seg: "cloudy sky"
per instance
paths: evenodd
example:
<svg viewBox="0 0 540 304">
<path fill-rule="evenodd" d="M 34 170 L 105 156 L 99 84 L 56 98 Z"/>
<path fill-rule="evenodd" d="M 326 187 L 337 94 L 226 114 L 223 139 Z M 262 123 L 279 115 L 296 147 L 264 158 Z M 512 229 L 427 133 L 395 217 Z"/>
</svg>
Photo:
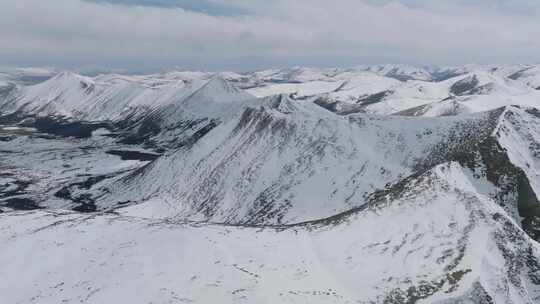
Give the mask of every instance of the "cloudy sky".
<svg viewBox="0 0 540 304">
<path fill-rule="evenodd" d="M 21 66 L 52 66 L 65 68 L 96 67 L 118 68 L 138 71 L 155 69 L 178 68 L 209 70 L 243 70 L 298 65 L 321 66 L 346 66 L 369 63 L 396 63 L 450 65 L 469 63 L 540 63 L 540 0 L 282 0 L 0 0 L 0 65 Z"/>
</svg>

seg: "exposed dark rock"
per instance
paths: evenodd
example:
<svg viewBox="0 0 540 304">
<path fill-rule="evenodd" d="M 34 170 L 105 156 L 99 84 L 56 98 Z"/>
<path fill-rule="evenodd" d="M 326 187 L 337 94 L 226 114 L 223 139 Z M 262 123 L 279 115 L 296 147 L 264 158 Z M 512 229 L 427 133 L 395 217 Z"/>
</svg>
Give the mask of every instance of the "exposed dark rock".
<svg viewBox="0 0 540 304">
<path fill-rule="evenodd" d="M 393 94 L 393 91 L 392 91 L 386 90 L 388 91 L 385 91 L 370 95 L 365 97 L 360 98 L 355 102 L 358 104 L 363 105 L 361 106 L 366 106 L 378 103 L 384 100 L 384 98 Z"/>
<path fill-rule="evenodd" d="M 157 154 L 144 152 L 137 151 L 121 150 L 110 150 L 105 152 L 108 154 L 120 156 L 122 160 L 134 160 L 147 161 L 151 161 L 159 157 L 161 155 Z"/>
<path fill-rule="evenodd" d="M 25 117 L 24 115 L 19 112 L 17 112 L 6 114 L 2 114 L 0 111 L 0 125 L 14 125 L 18 123 L 24 119 Z"/>
<path fill-rule="evenodd" d="M 1 135 L 0 133 L 0 141 L 7 142 L 14 140 L 16 137 L 13 135 Z"/>
<path fill-rule="evenodd" d="M 435 71 L 431 73 L 431 74 L 433 81 L 437 82 L 441 82 L 455 77 L 465 74 L 463 72 L 451 71 L 447 70 L 445 71 Z"/>
<path fill-rule="evenodd" d="M 27 181 L 17 180 L 10 183 L 15 185 L 16 187 L 15 189 L 8 191 L 2 191 L 2 185 L 0 185 L 0 199 L 3 198 L 7 198 L 15 196 L 19 196 L 22 195 L 27 194 L 26 189 L 31 183 L 32 182 Z M 2 152 L 0 151 L 0 153 L 4 153 Z M 7 184 L 6 187 L 7 189 Z"/>
<path fill-rule="evenodd" d="M 401 73 L 399 70 L 399 68 L 393 68 L 385 74 L 385 76 L 391 78 L 404 82 L 409 80 L 413 80 L 416 79 L 412 76 L 405 74 Z"/>
<path fill-rule="evenodd" d="M 80 121 L 70 118 L 55 116 L 42 116 L 26 115 L 19 111 L 10 114 L 0 115 L 0 124 L 5 125 L 10 125 L 33 128 L 41 132 L 64 137 L 86 138 L 92 136 L 92 132 L 98 129 L 104 128 L 114 132 L 114 126 L 108 122 L 92 122 Z"/>
<path fill-rule="evenodd" d="M 513 80 L 517 80 L 523 76 L 525 72 L 532 68 L 530 67 L 518 71 L 508 76 L 508 78 Z"/>
<path fill-rule="evenodd" d="M 540 202 L 537 197 L 534 191 L 530 185 L 528 178 L 523 174 L 518 175 L 518 182 L 517 186 L 518 190 L 518 207 L 519 215 L 523 218 L 522 223 L 522 227 L 526 233 L 534 239 L 540 242 Z"/>
<path fill-rule="evenodd" d="M 494 88 L 494 84 L 493 83 L 489 83 L 481 86 L 478 86 L 472 89 L 467 92 L 468 95 L 484 95 L 488 94 L 492 92 Z"/>
<path fill-rule="evenodd" d="M 327 98 L 321 97 L 314 100 L 314 103 L 331 112 L 335 113 L 339 115 L 347 115 L 357 113 L 365 113 L 365 105 L 361 104 L 353 104 L 342 102 L 328 100 Z"/>
<path fill-rule="evenodd" d="M 426 113 L 430 108 L 433 104 L 426 104 L 404 110 L 391 115 L 400 116 L 420 116 Z M 448 116 L 454 116 L 459 114 L 459 110 L 460 106 L 459 102 L 455 101 L 452 101 L 452 106 L 437 114 L 441 117 Z M 448 97 L 439 102 L 450 101 L 452 97 Z"/>
<path fill-rule="evenodd" d="M 149 140 L 153 136 L 157 135 L 162 131 L 161 126 L 161 120 L 157 116 L 153 115 L 149 115 L 143 119 L 139 122 L 130 120 L 129 118 L 120 122 L 116 123 L 116 125 L 118 128 L 126 130 L 126 136 L 119 142 L 126 144 L 141 144 Z"/>
<path fill-rule="evenodd" d="M 96 206 L 94 201 L 90 196 L 89 194 L 84 194 L 80 196 L 76 199 L 76 203 L 80 204 L 78 206 L 73 208 L 72 210 L 75 211 L 84 213 L 88 213 L 97 211 L 97 206 Z"/>
<path fill-rule="evenodd" d="M 77 121 L 73 121 L 58 117 L 37 117 L 33 118 L 27 119 L 20 124 L 25 127 L 31 127 L 43 132 L 66 137 L 86 138 L 92 136 L 92 132 L 101 128 L 111 128 L 110 124 L 106 123 L 93 123 Z"/>
<path fill-rule="evenodd" d="M 166 148 L 178 148 L 184 146 L 189 146 L 195 143 L 203 136 L 219 124 L 220 120 L 204 118 L 193 120 L 185 120 L 179 121 L 171 125 L 165 126 L 159 115 L 152 114 L 139 121 L 125 121 L 115 124 L 118 129 L 122 129 L 122 133 L 117 136 L 121 138 L 119 142 L 124 144 L 137 145 L 142 144 L 145 148 L 157 151 L 162 151 Z M 155 138 L 160 134 L 166 134 L 170 132 L 175 134 L 174 138 L 167 142 Z"/>
<path fill-rule="evenodd" d="M 7 199 L 2 202 L 0 202 L 0 205 L 6 207 L 11 208 L 17 210 L 31 210 L 42 209 L 35 201 L 29 198 L 22 198 L 16 197 L 18 198 L 11 198 Z"/>
<path fill-rule="evenodd" d="M 335 101 L 331 101 L 325 98 L 320 97 L 315 100 L 314 99 L 314 103 L 330 111 L 335 113 L 338 112 L 338 105 L 339 103 Z"/>
<path fill-rule="evenodd" d="M 397 288 L 388 293 L 382 302 L 385 304 L 413 304 L 423 299 L 427 298 L 441 290 L 445 286 L 450 286 L 450 289 L 459 283 L 459 282 L 465 274 L 471 271 L 470 269 L 466 269 L 449 273 L 437 280 L 429 281 L 424 281 L 417 285 L 409 287 L 405 290 Z"/>
<path fill-rule="evenodd" d="M 392 114 L 392 115 L 399 116 L 418 116 L 425 113 L 426 110 L 428 109 L 429 105 L 421 105 L 419 106 L 418 106 L 411 108 Z"/>
<path fill-rule="evenodd" d="M 191 146 L 193 145 L 200 139 L 217 126 L 220 124 L 219 120 L 212 119 L 206 124 L 202 127 L 200 128 L 190 136 L 188 136 L 185 140 L 178 142 L 180 143 L 176 145 L 176 147 L 187 146 Z"/>
<path fill-rule="evenodd" d="M 88 190 L 94 185 L 106 179 L 116 176 L 116 174 L 110 174 L 106 175 L 93 176 L 83 181 L 70 184 L 57 191 L 54 195 L 55 197 L 60 198 L 71 201 L 78 205 L 75 207 L 71 209 L 79 212 L 94 212 L 98 209 L 92 196 L 86 193 L 81 194 L 76 196 L 72 193 L 77 189 Z"/>
<path fill-rule="evenodd" d="M 455 95 L 459 96 L 464 94 L 478 86 L 479 82 L 478 78 L 474 74 L 473 76 L 463 79 L 453 84 L 450 88 L 450 92 Z"/>
</svg>

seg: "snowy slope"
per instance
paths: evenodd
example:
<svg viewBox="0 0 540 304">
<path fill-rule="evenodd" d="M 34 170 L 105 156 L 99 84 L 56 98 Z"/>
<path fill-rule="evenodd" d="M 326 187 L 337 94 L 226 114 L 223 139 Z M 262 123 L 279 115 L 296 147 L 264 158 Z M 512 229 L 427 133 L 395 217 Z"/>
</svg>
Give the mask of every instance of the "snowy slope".
<svg viewBox="0 0 540 304">
<path fill-rule="evenodd" d="M 395 113 L 398 115 L 402 115 L 425 116 L 429 117 L 455 115 L 480 112 L 487 111 L 506 106 L 515 105 L 530 107 L 540 107 L 540 94 L 536 92 L 532 91 L 524 94 L 508 94 L 504 93 L 489 95 L 480 94 L 476 95 L 452 97 L 444 100 L 405 110 Z"/>
<path fill-rule="evenodd" d="M 265 97 L 274 95 L 285 94 L 290 94 L 294 93 L 300 96 L 308 96 L 327 93 L 334 91 L 344 84 L 344 82 L 334 81 L 321 81 L 317 80 L 303 83 L 288 83 L 270 84 L 253 88 L 247 90 L 249 93 L 258 97 Z"/>
<path fill-rule="evenodd" d="M 418 80 L 429 81 L 433 78 L 429 69 L 425 68 L 408 65 L 400 64 L 386 64 L 382 65 L 375 65 L 359 66 L 355 69 L 373 72 L 378 74 L 384 76 L 396 79 L 401 81 L 414 80 Z"/>
<path fill-rule="evenodd" d="M 507 77 L 529 66 L 522 64 L 467 64 L 462 66 L 442 67 L 435 67 L 430 70 L 434 81 L 443 81 L 455 77 L 476 72 L 487 73 L 499 77 Z"/>
<path fill-rule="evenodd" d="M 100 76 L 93 78 L 86 77 L 69 72 L 63 72 L 47 81 L 33 86 L 24 87 L 13 93 L 0 104 L 0 110 L 4 113 L 20 112 L 26 115 L 49 116 L 61 116 L 90 121 L 120 119 L 126 112 L 130 113 L 136 107 L 157 107 L 172 102 L 177 95 L 181 95 L 187 85 L 182 81 L 169 83 L 156 88 L 147 87 L 135 78 L 125 77 L 119 77 L 112 75 L 106 77 Z"/>
<path fill-rule="evenodd" d="M 420 105 L 440 100 L 448 96 L 448 90 L 443 85 L 429 82 L 412 80 L 407 82 L 402 82 L 390 77 L 382 76 L 372 72 L 348 70 L 350 71 L 337 72 L 332 78 L 328 77 L 324 80 L 318 80 L 299 82 L 286 82 L 262 84 L 246 90 L 255 96 L 262 97 L 281 94 L 293 94 L 299 98 L 308 97 L 313 97 L 325 100 L 326 104 L 335 104 L 339 107 L 350 108 L 349 104 L 366 104 L 362 109 L 367 112 L 387 114 Z M 371 105 L 377 103 L 379 105 Z"/>
<path fill-rule="evenodd" d="M 10 88 L 6 89 L 0 101 L 0 113 L 6 117 L 15 116 L 10 120 L 14 122 L 22 121 L 28 126 L 43 128 L 41 121 L 31 122 L 38 118 L 44 118 L 48 129 L 64 129 L 72 122 L 107 122 L 106 126 L 111 129 L 119 129 L 123 137 L 127 137 L 129 142 L 151 141 L 155 142 L 172 142 L 184 133 L 189 137 L 202 129 L 209 129 L 219 123 L 220 119 L 236 109 L 245 101 L 255 97 L 237 88 L 219 76 L 214 76 L 207 79 L 197 73 L 192 80 L 181 79 L 187 77 L 184 72 L 180 75 L 169 73 L 156 78 L 136 76 L 102 75 L 93 78 L 81 76 L 70 72 L 64 72 L 47 81 L 33 86 Z M 161 137 L 153 141 L 158 132 Z M 81 137 L 87 136 L 85 132 Z"/>
<path fill-rule="evenodd" d="M 426 116 L 432 117 L 436 116 L 455 115 L 467 113 L 473 113 L 492 110 L 501 107 L 512 105 L 519 105 L 529 107 L 540 107 L 540 96 L 539 92 L 518 81 L 482 72 L 476 72 L 471 74 L 467 74 L 447 80 L 442 83 L 448 83 L 452 84 L 448 88 L 448 97 L 443 99 L 394 113 L 401 115 Z"/>
<path fill-rule="evenodd" d="M 526 67 L 507 76 L 511 79 L 519 81 L 537 90 L 540 90 L 540 66 L 537 65 L 533 66 Z"/>
<path fill-rule="evenodd" d="M 113 215 L 85 215 L 56 212 L 13 213 L 0 215 L 0 260 L 2 264 L 0 284 L 11 287 L 1 294 L 8 303 L 38 303 L 78 302 L 99 303 L 119 301 L 141 303 L 153 302 L 254 303 L 536 303 L 540 295 L 540 249 L 495 202 L 478 193 L 462 167 L 455 163 L 441 165 L 408 181 L 396 192 L 373 201 L 369 207 L 301 226 L 278 228 L 250 228 L 187 224 Z"/>
<path fill-rule="evenodd" d="M 335 73 L 340 70 L 334 69 L 326 69 L 303 67 L 295 67 L 291 68 L 277 69 L 263 70 L 246 74 L 258 82 L 293 83 L 302 83 L 312 81 L 329 81 Z"/>
<path fill-rule="evenodd" d="M 139 172 L 115 184 L 99 202 L 104 209 L 112 202 L 129 202 L 136 203 L 152 200 L 155 204 L 148 204 L 148 213 L 155 214 L 152 208 L 161 209 L 159 217 L 176 217 L 186 219 L 233 223 L 293 223 L 324 217 L 366 203 L 366 196 L 406 176 L 442 162 L 463 158 L 464 153 L 474 153 L 495 129 L 502 110 L 470 116 L 431 119 L 422 118 L 389 117 L 357 114 L 344 117 L 325 110 L 310 102 L 293 100 L 284 95 L 264 100 L 260 107 L 250 107 L 211 131 L 192 147 L 170 152 Z M 446 154 L 435 157 L 439 150 L 443 150 Z"/>
<path fill-rule="evenodd" d="M 359 104 L 363 105 L 363 110 L 368 113 L 385 114 L 395 113 L 403 110 L 422 105 L 428 104 L 442 100 L 448 97 L 450 93 L 450 89 L 455 82 L 459 81 L 458 77 L 442 82 L 431 82 L 415 80 L 411 80 L 399 83 L 387 89 L 368 96 L 364 96 L 359 100 Z"/>
<path fill-rule="evenodd" d="M 421 109 L 429 109 L 434 108 L 431 113 L 425 116 L 435 116 L 448 113 L 447 108 L 454 102 L 459 102 L 463 108 L 468 108 L 462 113 L 472 113 L 490 110 L 512 104 L 530 106 L 537 106 L 538 93 L 519 82 L 480 70 L 453 77 L 443 81 L 436 82 L 410 81 L 389 89 L 386 94 L 379 96 L 373 95 L 364 100 L 369 101 L 374 100 L 363 109 L 369 113 L 391 114 L 416 108 Z"/>
<path fill-rule="evenodd" d="M 176 90 L 171 91 L 172 95 L 167 98 L 170 102 L 162 103 L 154 110 L 141 114 L 141 119 L 128 124 L 128 141 L 139 142 L 150 140 L 159 145 L 166 145 L 179 146 L 193 143 L 225 119 L 238 111 L 253 100 L 253 96 L 237 88 L 224 79 L 218 76 L 214 76 L 209 80 L 201 82 L 191 82 L 180 91 Z"/>
<path fill-rule="evenodd" d="M 291 82 L 287 81 L 261 83 L 248 89 L 253 95 L 261 97 L 279 94 L 293 94 L 299 98 L 312 98 L 319 104 L 333 111 L 343 114 L 355 112 L 362 112 L 382 114 L 392 114 L 420 107 L 430 108 L 435 107 L 434 113 L 447 113 L 450 106 L 449 98 L 457 99 L 462 96 L 461 101 L 474 100 L 464 107 L 466 113 L 485 111 L 506 105 L 517 104 L 531 106 L 537 105 L 538 92 L 521 82 L 508 77 L 508 74 L 522 67 L 519 66 L 466 66 L 459 69 L 446 70 L 438 69 L 439 73 L 444 73 L 448 77 L 436 81 L 423 77 L 416 77 L 423 80 L 418 80 L 412 77 L 405 81 L 399 81 L 386 75 L 390 68 L 378 67 L 365 68 L 366 71 L 358 70 L 336 70 L 333 74 L 322 77 L 306 78 L 302 81 Z M 495 100 L 491 102 L 487 101 L 488 97 Z M 380 74 L 375 73 L 381 68 Z M 436 114 L 427 114 L 432 116 Z"/>
</svg>

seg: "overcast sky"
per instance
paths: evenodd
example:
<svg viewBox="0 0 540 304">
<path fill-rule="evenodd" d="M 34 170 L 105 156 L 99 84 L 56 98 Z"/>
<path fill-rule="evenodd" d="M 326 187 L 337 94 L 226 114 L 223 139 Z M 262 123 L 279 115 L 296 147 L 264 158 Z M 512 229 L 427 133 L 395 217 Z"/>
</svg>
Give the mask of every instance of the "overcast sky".
<svg viewBox="0 0 540 304">
<path fill-rule="evenodd" d="M 540 1 L 536 0 L 250 0 L 0 0 L 0 65 L 21 66 L 51 66 L 63 68 L 95 67 L 118 68 L 139 71 L 157 69 L 178 68 L 208 70 L 249 70 L 262 68 L 300 65 L 317 66 L 348 66 L 361 64 L 392 63 L 455 65 L 470 63 L 540 63 Z"/>
</svg>

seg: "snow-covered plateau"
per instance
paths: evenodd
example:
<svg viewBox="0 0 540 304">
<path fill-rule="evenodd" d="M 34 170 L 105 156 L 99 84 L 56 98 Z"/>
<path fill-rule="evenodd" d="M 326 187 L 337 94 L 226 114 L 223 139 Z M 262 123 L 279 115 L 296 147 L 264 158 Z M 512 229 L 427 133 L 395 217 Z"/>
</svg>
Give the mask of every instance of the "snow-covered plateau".
<svg viewBox="0 0 540 304">
<path fill-rule="evenodd" d="M 104 74 L 91 77 L 48 69 L 0 69 L 0 287 L 0 303 L 488 303 L 540 304 L 540 65 L 471 65 L 441 68 L 400 65 L 381 65 L 328 69 L 298 67 L 241 73 L 176 71 L 149 75 Z"/>
</svg>

